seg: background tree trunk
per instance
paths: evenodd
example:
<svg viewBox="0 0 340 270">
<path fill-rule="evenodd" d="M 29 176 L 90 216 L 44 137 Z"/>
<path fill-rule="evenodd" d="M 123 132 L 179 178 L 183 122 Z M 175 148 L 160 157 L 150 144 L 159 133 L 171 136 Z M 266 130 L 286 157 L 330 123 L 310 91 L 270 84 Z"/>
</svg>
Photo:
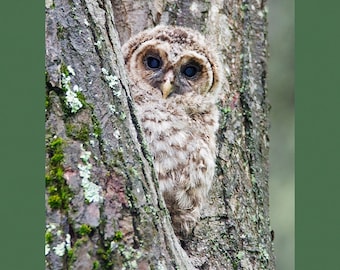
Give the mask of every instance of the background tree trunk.
<svg viewBox="0 0 340 270">
<path fill-rule="evenodd" d="M 46 269 L 266 269 L 274 269 L 274 259 L 269 218 L 268 171 L 268 104 L 266 98 L 266 69 L 267 51 L 265 2 L 256 0 L 242 1 L 226 0 L 196 1 L 68 0 L 46 0 L 46 212 Z M 141 134 L 131 98 L 120 47 L 132 35 L 144 29 L 161 23 L 191 27 L 203 33 L 209 41 L 217 45 L 221 53 L 230 87 L 226 83 L 220 102 L 221 117 L 218 137 L 219 149 L 215 183 L 210 193 L 210 198 L 192 238 L 181 245 L 172 231 L 170 219 L 159 190 L 151 159 Z"/>
</svg>

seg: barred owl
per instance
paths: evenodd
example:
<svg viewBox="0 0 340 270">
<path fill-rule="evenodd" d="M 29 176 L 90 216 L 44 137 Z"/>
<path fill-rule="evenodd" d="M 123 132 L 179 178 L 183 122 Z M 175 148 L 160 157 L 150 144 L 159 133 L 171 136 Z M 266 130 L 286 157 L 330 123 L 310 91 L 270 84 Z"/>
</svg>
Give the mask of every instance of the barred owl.
<svg viewBox="0 0 340 270">
<path fill-rule="evenodd" d="M 135 103 L 138 117 L 143 128 L 145 137 L 154 160 L 154 167 L 158 177 L 160 189 L 171 216 L 173 227 L 176 234 L 183 237 L 187 236 L 200 218 L 200 211 L 206 200 L 213 181 L 216 155 L 216 138 L 215 134 L 218 128 L 219 113 L 216 104 L 218 94 L 223 77 L 221 64 L 215 51 L 207 45 L 207 41 L 196 31 L 180 27 L 158 26 L 152 29 L 146 30 L 131 38 L 123 47 L 124 58 L 131 85 L 131 93 Z"/>
</svg>

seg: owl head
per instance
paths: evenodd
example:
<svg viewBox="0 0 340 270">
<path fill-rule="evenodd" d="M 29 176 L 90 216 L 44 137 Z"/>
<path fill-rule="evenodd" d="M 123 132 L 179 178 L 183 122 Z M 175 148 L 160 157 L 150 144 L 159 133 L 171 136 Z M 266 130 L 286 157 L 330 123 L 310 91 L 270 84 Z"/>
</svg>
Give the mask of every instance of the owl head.
<svg viewBox="0 0 340 270">
<path fill-rule="evenodd" d="M 222 77 L 222 68 L 216 53 L 212 48 L 208 46 L 207 42 L 201 34 L 193 30 L 181 27 L 161 26 L 154 27 L 156 28 L 146 30 L 131 38 L 122 48 L 127 69 L 129 73 L 132 83 L 143 89 L 151 89 L 163 99 L 167 99 L 177 95 L 182 95 L 189 92 L 193 92 L 202 95 L 210 93 L 215 94 L 220 88 Z"/>
</svg>

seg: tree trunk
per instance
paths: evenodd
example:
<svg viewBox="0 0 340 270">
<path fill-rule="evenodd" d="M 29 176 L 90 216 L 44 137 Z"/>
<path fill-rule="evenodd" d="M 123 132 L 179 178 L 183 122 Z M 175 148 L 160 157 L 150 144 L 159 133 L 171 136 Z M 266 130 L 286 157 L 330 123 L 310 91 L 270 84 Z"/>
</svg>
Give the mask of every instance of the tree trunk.
<svg viewBox="0 0 340 270">
<path fill-rule="evenodd" d="M 67 0 L 46 0 L 46 231 L 46 269 L 275 269 L 269 218 L 268 172 L 268 116 L 269 106 L 266 99 L 267 24 L 265 2 L 252 0 L 246 1 L 221 0 L 197 1 Z M 159 24 L 179 25 L 197 29 L 219 48 L 230 86 L 225 85 L 219 104 L 221 113 L 218 140 L 219 149 L 215 179 L 209 200 L 191 238 L 180 244 L 173 232 L 170 219 L 158 187 L 156 175 L 135 114 L 121 52 L 121 44 L 140 31 Z"/>
</svg>

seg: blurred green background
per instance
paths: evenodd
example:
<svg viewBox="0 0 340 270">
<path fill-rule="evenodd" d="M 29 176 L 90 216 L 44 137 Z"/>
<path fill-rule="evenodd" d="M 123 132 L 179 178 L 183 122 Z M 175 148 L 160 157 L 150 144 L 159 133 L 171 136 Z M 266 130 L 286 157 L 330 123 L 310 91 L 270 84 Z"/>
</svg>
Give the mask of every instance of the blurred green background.
<svg viewBox="0 0 340 270">
<path fill-rule="evenodd" d="M 270 56 L 268 66 L 268 93 L 269 101 L 272 107 L 270 114 L 270 120 L 271 124 L 270 133 L 270 179 L 269 183 L 270 191 L 270 204 L 271 226 L 275 233 L 274 245 L 274 249 L 276 257 L 277 270 L 294 270 L 294 264 L 294 175 L 294 0 L 268 0 L 268 11 L 269 49 Z"/>
</svg>

